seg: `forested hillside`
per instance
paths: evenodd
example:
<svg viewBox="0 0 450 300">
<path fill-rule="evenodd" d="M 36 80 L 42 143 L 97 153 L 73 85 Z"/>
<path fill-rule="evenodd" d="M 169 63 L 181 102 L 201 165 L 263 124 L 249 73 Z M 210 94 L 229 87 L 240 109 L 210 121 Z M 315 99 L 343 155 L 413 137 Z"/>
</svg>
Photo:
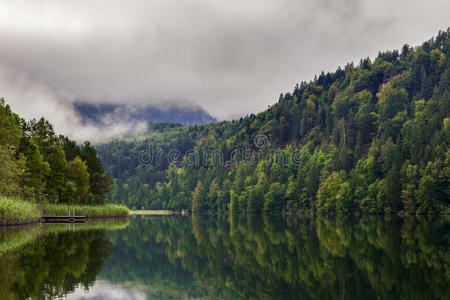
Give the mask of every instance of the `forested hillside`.
<svg viewBox="0 0 450 300">
<path fill-rule="evenodd" d="M 151 123 L 151 133 L 136 139 L 117 139 L 97 147 L 101 159 L 115 182 L 109 197 L 111 201 L 138 208 L 190 209 L 195 212 L 209 211 L 256 212 L 296 212 L 301 211 L 331 213 L 336 212 L 391 213 L 449 213 L 450 141 L 450 30 L 446 29 L 419 47 L 405 46 L 400 50 L 382 52 L 373 60 L 363 58 L 357 66 L 351 63 L 333 73 L 322 73 L 312 81 L 299 83 L 292 93 L 281 95 L 278 102 L 263 112 L 230 122 L 191 126 L 181 126 L 165 123 Z"/>
<path fill-rule="evenodd" d="M 43 118 L 27 122 L 14 113 L 13 113 L 2 97 L 0 101 L 0 196 L 18 198 L 38 203 L 77 204 L 104 204 L 106 200 L 106 193 L 111 189 L 111 181 L 98 158 L 95 148 L 87 142 L 80 147 L 75 142 L 64 136 L 56 135 L 52 125 Z"/>
</svg>

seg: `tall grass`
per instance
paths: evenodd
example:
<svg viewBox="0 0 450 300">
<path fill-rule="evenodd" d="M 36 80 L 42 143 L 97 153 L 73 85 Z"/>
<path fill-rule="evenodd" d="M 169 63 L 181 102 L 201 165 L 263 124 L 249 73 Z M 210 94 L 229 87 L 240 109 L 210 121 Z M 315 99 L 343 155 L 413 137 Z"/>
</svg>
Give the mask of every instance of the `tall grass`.
<svg viewBox="0 0 450 300">
<path fill-rule="evenodd" d="M 104 205 L 92 206 L 73 205 L 53 204 L 47 204 L 41 206 L 42 212 L 43 215 L 52 216 L 58 216 L 77 215 L 89 217 L 123 217 L 128 216 L 129 212 L 127 207 L 125 206 L 109 204 Z"/>
<path fill-rule="evenodd" d="M 42 215 L 59 216 L 73 215 L 74 214 L 88 217 L 89 218 L 97 217 L 101 218 L 106 217 L 127 217 L 129 213 L 127 206 L 114 205 L 110 204 L 104 205 L 93 206 L 50 204 L 39 205 L 35 203 L 26 201 L 16 198 L 7 198 L 0 195 L 0 225 L 12 225 L 21 224 L 36 223 L 40 221 Z"/>
<path fill-rule="evenodd" d="M 19 198 L 7 198 L 0 195 L 0 225 L 9 225 L 31 223 L 39 221 L 41 217 L 41 212 L 37 204 L 18 199 Z"/>
</svg>

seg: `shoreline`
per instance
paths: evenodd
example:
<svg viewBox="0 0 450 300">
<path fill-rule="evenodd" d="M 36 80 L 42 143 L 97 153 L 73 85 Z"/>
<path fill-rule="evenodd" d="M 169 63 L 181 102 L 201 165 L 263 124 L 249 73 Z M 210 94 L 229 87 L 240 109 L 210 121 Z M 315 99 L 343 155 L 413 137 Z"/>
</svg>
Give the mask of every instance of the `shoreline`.
<svg viewBox="0 0 450 300">
<path fill-rule="evenodd" d="M 41 218 L 36 220 L 30 221 L 26 221 L 19 223 L 0 223 L 0 228 L 2 227 L 31 226 L 41 224 L 47 224 L 43 223 Z M 128 219 L 129 215 L 125 215 L 127 216 L 86 216 L 86 220 L 92 221 L 96 221 L 112 219 L 117 220 L 124 219 L 122 220 Z M 67 224 L 65 223 L 47 223 L 49 224 Z M 72 224 L 78 224 L 76 225 L 82 224 L 86 224 L 84 223 L 69 223 Z"/>
<path fill-rule="evenodd" d="M 45 204 L 41 205 L 16 198 L 12 198 L 0 197 L 0 227 L 4 226 L 31 225 L 41 223 L 41 218 L 43 215 L 54 216 L 67 215 L 69 212 L 84 216 L 88 219 L 125 218 L 129 216 L 129 209 L 125 206 L 110 204 L 90 206 L 88 205 L 76 205 L 54 204 Z"/>
<path fill-rule="evenodd" d="M 166 216 L 179 214 L 181 213 L 177 211 L 167 210 L 129 210 L 129 215 L 151 215 Z"/>
</svg>

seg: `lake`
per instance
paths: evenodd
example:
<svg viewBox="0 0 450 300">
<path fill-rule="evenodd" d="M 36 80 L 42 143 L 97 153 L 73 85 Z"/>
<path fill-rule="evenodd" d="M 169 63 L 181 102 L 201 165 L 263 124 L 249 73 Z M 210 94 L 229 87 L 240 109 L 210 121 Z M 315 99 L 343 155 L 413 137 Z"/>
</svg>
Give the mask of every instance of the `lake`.
<svg viewBox="0 0 450 300">
<path fill-rule="evenodd" d="M 186 217 L 176 216 L 153 217 L 149 216 L 134 216 L 127 220 L 103 221 L 77 225 L 44 225 L 14 228 L 0 228 L 0 299 L 156 299 L 378 299 L 447 299 L 450 294 L 450 217 L 383 217 L 379 216 L 349 217 L 296 217 L 242 215 L 220 216 L 195 215 Z"/>
</svg>

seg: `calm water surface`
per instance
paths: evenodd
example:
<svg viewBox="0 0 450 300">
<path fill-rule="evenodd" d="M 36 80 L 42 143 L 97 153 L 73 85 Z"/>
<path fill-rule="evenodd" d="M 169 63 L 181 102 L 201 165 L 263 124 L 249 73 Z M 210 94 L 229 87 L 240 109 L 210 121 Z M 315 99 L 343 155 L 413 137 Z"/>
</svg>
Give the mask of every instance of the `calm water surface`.
<svg viewBox="0 0 450 300">
<path fill-rule="evenodd" d="M 450 221 L 448 217 L 421 218 L 373 217 L 306 217 L 241 216 L 223 217 L 212 216 L 173 217 L 133 217 L 126 221 L 111 221 L 81 225 L 53 225 L 0 229 L 0 299 L 227 299 L 450 299 Z"/>
</svg>

